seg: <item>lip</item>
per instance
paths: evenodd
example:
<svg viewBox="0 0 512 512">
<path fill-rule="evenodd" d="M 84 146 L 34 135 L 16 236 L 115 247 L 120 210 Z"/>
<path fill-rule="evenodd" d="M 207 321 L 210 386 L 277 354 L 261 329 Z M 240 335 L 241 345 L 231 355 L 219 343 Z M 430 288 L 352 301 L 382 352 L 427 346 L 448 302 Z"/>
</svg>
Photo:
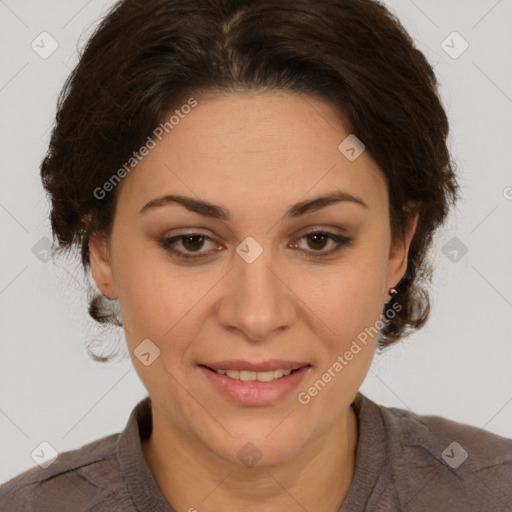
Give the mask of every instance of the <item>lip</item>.
<svg viewBox="0 0 512 512">
<path fill-rule="evenodd" d="M 289 370 L 287 369 L 294 370 L 309 364 L 306 362 L 300 362 L 274 359 L 273 360 L 269 360 L 258 363 L 253 363 L 243 360 L 230 360 L 207 363 L 202 363 L 202 365 L 215 370 L 240 370 L 260 372 L 278 370 L 278 369 Z"/>
<path fill-rule="evenodd" d="M 218 363 L 219 367 L 214 369 L 209 368 L 205 365 L 199 365 L 198 368 L 213 386 L 220 393 L 240 405 L 254 407 L 274 404 L 296 389 L 304 377 L 312 368 L 309 364 L 298 363 L 299 367 L 294 362 L 288 362 L 289 367 L 283 366 L 284 361 L 269 361 L 259 364 L 246 363 L 241 365 L 242 361 L 227 361 Z M 215 373 L 215 369 L 235 369 L 251 371 L 268 371 L 278 369 L 294 369 L 298 367 L 296 371 L 270 382 L 250 381 L 246 382 Z M 221 366 L 227 363 L 233 363 L 232 367 Z M 253 368 L 267 368 L 262 370 Z"/>
</svg>

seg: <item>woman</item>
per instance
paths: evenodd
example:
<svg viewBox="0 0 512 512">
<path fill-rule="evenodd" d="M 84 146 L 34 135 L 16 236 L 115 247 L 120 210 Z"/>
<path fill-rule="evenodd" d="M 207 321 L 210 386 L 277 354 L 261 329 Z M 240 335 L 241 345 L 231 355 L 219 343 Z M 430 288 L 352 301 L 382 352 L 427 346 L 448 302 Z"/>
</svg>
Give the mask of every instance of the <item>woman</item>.
<svg viewBox="0 0 512 512">
<path fill-rule="evenodd" d="M 150 396 L 135 407 L 124 431 L 62 454 L 48 467 L 29 470 L 0 487 L 1 510 L 76 511 L 283 511 L 511 510 L 512 506 L 512 440 L 446 419 L 380 406 L 358 392 L 377 348 L 391 345 L 425 324 L 429 314 L 427 253 L 436 229 L 441 226 L 459 193 L 447 144 L 448 124 L 431 67 L 398 21 L 380 4 L 372 0 L 192 0 L 123 0 L 116 5 L 96 30 L 64 88 L 48 153 L 41 166 L 42 181 L 52 200 L 52 230 L 63 252 L 80 246 L 82 263 L 101 292 L 91 300 L 89 312 L 96 321 L 122 324 L 133 363 Z"/>
</svg>

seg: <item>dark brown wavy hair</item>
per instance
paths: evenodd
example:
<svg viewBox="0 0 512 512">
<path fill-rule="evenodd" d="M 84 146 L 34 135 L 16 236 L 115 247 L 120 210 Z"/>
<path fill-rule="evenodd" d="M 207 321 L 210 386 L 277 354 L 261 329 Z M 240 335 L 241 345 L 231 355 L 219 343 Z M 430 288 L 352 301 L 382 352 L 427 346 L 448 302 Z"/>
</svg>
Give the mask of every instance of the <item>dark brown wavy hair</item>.
<svg viewBox="0 0 512 512">
<path fill-rule="evenodd" d="M 447 146 L 449 124 L 438 94 L 438 83 L 432 68 L 394 14 L 375 0 L 121 0 L 107 13 L 81 52 L 79 62 L 66 81 L 58 101 L 56 119 L 49 147 L 40 169 L 43 184 L 51 200 L 51 223 L 57 254 L 77 247 L 85 273 L 90 267 L 88 243 L 92 232 L 110 236 L 118 188 L 98 200 L 94 192 L 112 177 L 173 110 L 200 93 L 278 90 L 305 93 L 328 100 L 366 147 L 386 178 L 390 202 L 390 222 L 393 241 L 402 235 L 415 212 L 403 208 L 410 199 L 420 201 L 418 226 L 410 246 L 407 270 L 382 314 L 395 313 L 385 324 L 379 335 L 379 349 L 389 345 L 424 325 L 430 313 L 428 286 L 433 271 L 426 257 L 435 231 L 444 221 L 459 193 L 454 171 L 455 167 Z M 89 299 L 89 314 L 99 323 L 121 325 L 105 297 L 95 291 Z M 109 360 L 90 353 L 96 360 Z M 402 308 L 392 308 L 397 301 Z"/>
</svg>

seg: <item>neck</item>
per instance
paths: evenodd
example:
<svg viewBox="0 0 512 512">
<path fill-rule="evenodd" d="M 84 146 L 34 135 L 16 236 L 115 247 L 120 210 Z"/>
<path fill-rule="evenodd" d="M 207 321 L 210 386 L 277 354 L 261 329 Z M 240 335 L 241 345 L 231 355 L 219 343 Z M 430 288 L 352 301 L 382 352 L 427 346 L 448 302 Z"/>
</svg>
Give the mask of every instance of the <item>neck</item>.
<svg viewBox="0 0 512 512">
<path fill-rule="evenodd" d="M 320 438 L 297 456 L 281 464 L 249 468 L 234 465 L 214 455 L 195 438 L 169 425 L 153 404 L 153 430 L 149 440 L 142 445 L 144 455 L 156 481 L 167 501 L 178 511 L 196 510 L 203 512 L 243 509 L 248 512 L 276 512 L 284 510 L 318 510 L 338 512 L 347 494 L 354 475 L 357 440 L 357 416 L 350 406 L 344 415 Z"/>
</svg>

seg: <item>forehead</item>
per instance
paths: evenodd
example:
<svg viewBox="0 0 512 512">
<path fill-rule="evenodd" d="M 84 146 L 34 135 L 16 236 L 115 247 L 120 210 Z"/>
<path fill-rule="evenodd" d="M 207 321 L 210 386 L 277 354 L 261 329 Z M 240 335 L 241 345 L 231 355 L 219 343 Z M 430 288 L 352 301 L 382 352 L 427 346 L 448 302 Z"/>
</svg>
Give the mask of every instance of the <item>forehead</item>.
<svg viewBox="0 0 512 512">
<path fill-rule="evenodd" d="M 366 202 L 375 206 L 387 200 L 384 177 L 369 154 L 364 152 L 352 162 L 340 149 L 340 144 L 351 135 L 349 127 L 336 112 L 331 104 L 323 100 L 302 94 L 282 92 L 250 93 L 220 94 L 196 97 L 197 105 L 185 115 L 175 118 L 178 122 L 169 130 L 149 153 L 125 179 L 123 195 L 132 206 L 141 208 L 145 203 L 164 193 L 185 193 L 227 204 L 234 204 L 255 199 L 256 208 L 266 202 L 294 203 L 309 195 L 317 195 L 336 188 L 363 197 Z"/>
</svg>

